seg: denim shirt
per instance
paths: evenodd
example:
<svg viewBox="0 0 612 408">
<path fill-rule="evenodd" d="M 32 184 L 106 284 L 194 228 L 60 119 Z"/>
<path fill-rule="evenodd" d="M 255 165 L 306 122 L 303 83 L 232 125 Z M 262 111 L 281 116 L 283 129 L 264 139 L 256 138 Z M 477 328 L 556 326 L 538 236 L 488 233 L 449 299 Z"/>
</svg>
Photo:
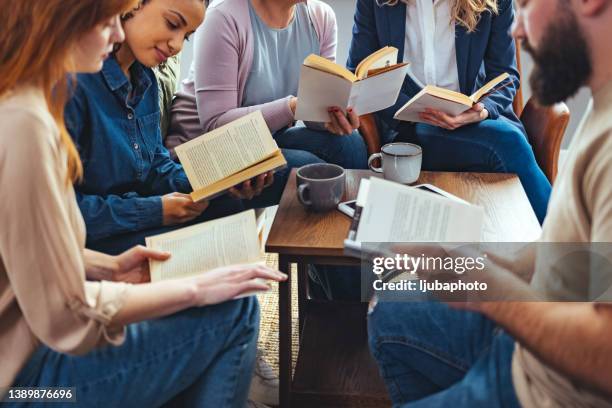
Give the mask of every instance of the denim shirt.
<svg viewBox="0 0 612 408">
<path fill-rule="evenodd" d="M 84 167 L 84 181 L 75 185 L 78 203 L 86 223 L 88 240 L 96 240 L 124 233 L 144 230 L 161 226 L 163 222 L 161 195 L 177 191 L 190 192 L 191 188 L 181 165 L 172 161 L 167 150 L 162 143 L 160 129 L 159 92 L 153 70 L 135 62 L 130 69 L 134 88 L 112 55 L 105 62 L 101 72 L 94 74 L 79 74 L 71 99 L 65 108 L 65 120 L 67 128 L 78 148 Z"/>
</svg>

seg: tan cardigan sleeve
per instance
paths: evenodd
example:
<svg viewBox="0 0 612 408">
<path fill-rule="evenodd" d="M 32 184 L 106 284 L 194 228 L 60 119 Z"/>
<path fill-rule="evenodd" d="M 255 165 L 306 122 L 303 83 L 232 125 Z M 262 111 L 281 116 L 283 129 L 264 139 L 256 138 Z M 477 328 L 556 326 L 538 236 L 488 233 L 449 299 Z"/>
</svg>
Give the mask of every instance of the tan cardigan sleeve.
<svg viewBox="0 0 612 408">
<path fill-rule="evenodd" d="M 26 321 L 35 336 L 50 348 L 66 353 L 81 354 L 107 342 L 118 343 L 122 341 L 124 328 L 109 325 L 114 314 L 122 307 L 128 285 L 108 282 L 85 282 L 83 250 L 74 227 L 74 214 L 70 211 L 78 211 L 78 207 L 67 204 L 73 195 L 65 177 L 64 155 L 59 147 L 57 129 L 45 123 L 43 117 L 24 109 L 14 109 L 13 114 L 2 117 L 4 131 L 0 133 L 0 191 L 4 192 L 0 204 L 0 253 L 6 268 L 11 287 Z"/>
</svg>

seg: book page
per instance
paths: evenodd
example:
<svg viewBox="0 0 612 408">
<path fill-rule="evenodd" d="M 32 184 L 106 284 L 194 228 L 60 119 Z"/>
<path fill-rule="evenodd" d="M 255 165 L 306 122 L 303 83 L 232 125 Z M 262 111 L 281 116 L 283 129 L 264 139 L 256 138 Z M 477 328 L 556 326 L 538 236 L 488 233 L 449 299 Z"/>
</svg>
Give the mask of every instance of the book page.
<svg viewBox="0 0 612 408">
<path fill-rule="evenodd" d="M 329 73 L 343 78 L 352 82 L 357 80 L 357 77 L 350 71 L 344 67 L 316 54 L 310 54 L 304 61 L 303 65 L 320 71 Z"/>
<path fill-rule="evenodd" d="M 499 84 L 509 78 L 509 73 L 503 73 L 487 83 L 476 92 L 469 97 L 474 101 L 474 103 L 478 102 L 484 95 L 490 92 Z"/>
<path fill-rule="evenodd" d="M 353 86 L 347 107 L 352 107 L 358 115 L 362 115 L 386 109 L 396 103 L 408 69 L 408 64 L 406 64 L 384 73 L 374 76 L 366 78 L 357 82 Z"/>
<path fill-rule="evenodd" d="M 355 71 L 356 78 L 362 79 L 368 76 L 372 70 L 375 70 L 397 64 L 399 50 L 394 47 L 386 46 L 370 55 L 358 64 Z"/>
<path fill-rule="evenodd" d="M 151 282 L 163 280 L 181 278 L 201 273 L 218 267 L 239 264 L 255 263 L 261 260 L 259 241 L 257 233 L 255 214 L 252 209 L 235 215 L 211 221 L 163 234 L 146 238 L 147 247 L 172 253 L 171 258 L 164 262 L 150 261 Z"/>
<path fill-rule="evenodd" d="M 349 97 L 353 83 L 337 76 L 311 68 L 306 66 L 302 66 L 300 76 L 298 95 L 298 100 L 295 117 L 298 120 L 318 122 L 329 122 L 329 117 L 328 108 L 332 106 L 337 106 L 343 108 L 348 107 Z"/>
<path fill-rule="evenodd" d="M 425 123 L 419 118 L 419 113 L 423 112 L 428 108 L 434 109 L 448 114 L 452 116 L 456 116 L 470 109 L 470 107 L 463 104 L 439 98 L 422 91 L 418 94 L 395 113 L 394 118 L 403 121 Z"/>
<path fill-rule="evenodd" d="M 278 151 L 278 147 L 272 136 L 260 111 L 256 111 L 177 147 L 175 149 L 180 161 L 183 166 L 194 191 L 198 190 L 263 160 Z"/>
<path fill-rule="evenodd" d="M 362 213 L 357 233 L 356 240 L 360 242 L 479 242 L 481 234 L 484 215 L 484 211 L 482 207 L 462 203 L 408 186 L 373 177 L 370 180 L 366 204 Z"/>
</svg>

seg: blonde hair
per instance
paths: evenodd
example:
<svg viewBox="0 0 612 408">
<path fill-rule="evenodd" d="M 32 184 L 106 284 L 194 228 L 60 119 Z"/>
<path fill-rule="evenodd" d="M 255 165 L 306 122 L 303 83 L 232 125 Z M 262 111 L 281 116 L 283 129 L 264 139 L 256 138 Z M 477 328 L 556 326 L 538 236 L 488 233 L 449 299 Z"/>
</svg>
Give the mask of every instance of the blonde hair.
<svg viewBox="0 0 612 408">
<path fill-rule="evenodd" d="M 475 31 L 481 16 L 485 12 L 490 12 L 494 14 L 498 14 L 498 4 L 497 0 L 447 0 L 451 2 L 451 14 L 452 22 L 456 23 L 462 26 L 470 33 Z M 375 0 L 379 6 L 394 6 L 401 1 L 407 4 L 416 0 Z"/>
<path fill-rule="evenodd" d="M 40 86 L 44 94 L 49 111 L 56 122 L 60 133 L 60 140 L 67 153 L 67 182 L 77 182 L 82 176 L 82 164 L 77 150 L 65 126 L 64 119 L 64 107 L 69 97 L 68 73 L 74 71 L 70 55 L 72 49 L 80 38 L 99 24 L 129 9 L 134 6 L 135 0 L 0 0 L 0 26 L 3 34 L 0 38 L 0 97 L 11 91 L 15 87 L 23 83 L 32 83 Z"/>
</svg>

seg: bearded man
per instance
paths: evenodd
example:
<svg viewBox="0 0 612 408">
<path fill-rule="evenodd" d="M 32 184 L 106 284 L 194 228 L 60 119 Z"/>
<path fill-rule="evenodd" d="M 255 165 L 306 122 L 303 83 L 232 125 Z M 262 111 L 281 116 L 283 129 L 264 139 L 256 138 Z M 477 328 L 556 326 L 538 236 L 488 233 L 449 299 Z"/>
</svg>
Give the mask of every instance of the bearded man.
<svg viewBox="0 0 612 408">
<path fill-rule="evenodd" d="M 521 262 L 494 262 L 488 271 L 491 282 L 503 275 L 504 290 L 513 295 L 512 301 L 450 303 L 452 307 L 442 302 L 377 302 L 369 316 L 370 348 L 378 363 L 395 407 L 471 407 L 612 407 L 612 307 L 611 299 L 612 269 L 609 261 L 612 238 L 612 0 L 519 0 L 513 34 L 533 57 L 536 66 L 529 80 L 534 93 L 541 104 L 547 105 L 562 101 L 571 96 L 582 86 L 589 86 L 593 95 L 593 104 L 584 128 L 574 137 L 565 166 L 555 182 L 540 242 L 549 244 L 539 244 L 521 254 Z M 561 268 L 543 248 L 558 250 L 565 243 L 594 244 L 603 245 L 605 256 L 597 262 L 592 255 L 587 256 L 585 263 L 565 262 Z"/>
</svg>

